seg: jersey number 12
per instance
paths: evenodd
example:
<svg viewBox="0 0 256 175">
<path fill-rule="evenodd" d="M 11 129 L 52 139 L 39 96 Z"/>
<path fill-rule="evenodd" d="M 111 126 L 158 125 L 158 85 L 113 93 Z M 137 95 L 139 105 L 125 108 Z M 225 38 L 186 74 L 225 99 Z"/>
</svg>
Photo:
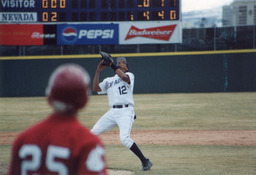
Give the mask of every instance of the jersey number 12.
<svg viewBox="0 0 256 175">
<path fill-rule="evenodd" d="M 127 91 L 126 86 L 123 86 L 118 88 L 119 89 L 119 93 L 120 95 L 127 94 Z"/>
</svg>

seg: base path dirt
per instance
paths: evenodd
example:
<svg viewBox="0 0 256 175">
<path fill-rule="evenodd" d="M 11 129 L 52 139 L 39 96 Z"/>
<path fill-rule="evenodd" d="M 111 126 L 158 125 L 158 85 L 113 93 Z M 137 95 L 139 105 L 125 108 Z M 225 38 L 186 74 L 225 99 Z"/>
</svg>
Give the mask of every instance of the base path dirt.
<svg viewBox="0 0 256 175">
<path fill-rule="evenodd" d="M 206 130 L 133 130 L 131 133 L 131 137 L 136 143 L 141 144 L 148 144 L 171 145 L 230 145 L 251 146 L 256 146 L 256 130 L 239 130 L 241 131 L 233 130 L 222 131 Z M 109 145 L 113 144 L 114 145 L 120 145 L 121 143 L 119 139 L 119 133 L 116 129 L 108 132 L 101 135 L 100 136 L 104 144 Z M 0 145 L 7 145 L 12 143 L 19 133 L 17 132 L 2 132 L 0 135 Z"/>
<path fill-rule="evenodd" d="M 161 131 L 157 130 L 135 131 L 135 130 L 131 132 L 131 138 L 139 144 L 149 144 L 172 145 L 229 145 L 252 146 L 256 146 L 256 130 L 245 130 L 237 131 L 233 130 L 225 131 L 203 130 L 165 130 Z M 100 136 L 104 144 L 121 144 L 119 139 L 119 135 L 118 131 L 110 131 L 105 133 Z"/>
</svg>

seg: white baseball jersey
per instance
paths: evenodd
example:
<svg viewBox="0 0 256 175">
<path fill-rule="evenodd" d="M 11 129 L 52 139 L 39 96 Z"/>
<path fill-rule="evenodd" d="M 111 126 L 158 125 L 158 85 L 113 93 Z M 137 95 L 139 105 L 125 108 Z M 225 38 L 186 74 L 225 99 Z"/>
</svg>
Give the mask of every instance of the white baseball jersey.
<svg viewBox="0 0 256 175">
<path fill-rule="evenodd" d="M 98 92 L 98 94 L 105 94 L 107 93 L 110 107 L 113 107 L 113 105 L 124 105 L 128 104 L 129 105 L 134 106 L 133 94 L 134 82 L 135 77 L 133 76 L 135 75 L 130 72 L 126 72 L 130 79 L 130 84 L 129 84 L 121 79 L 117 74 L 115 76 L 104 79 L 99 85 L 101 89 L 101 92 Z"/>
</svg>

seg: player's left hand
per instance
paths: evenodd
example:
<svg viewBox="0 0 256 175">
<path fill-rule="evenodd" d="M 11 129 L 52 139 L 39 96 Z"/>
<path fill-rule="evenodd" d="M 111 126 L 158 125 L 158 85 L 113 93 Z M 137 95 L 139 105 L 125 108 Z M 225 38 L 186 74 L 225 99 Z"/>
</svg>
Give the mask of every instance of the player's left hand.
<svg viewBox="0 0 256 175">
<path fill-rule="evenodd" d="M 103 63 L 102 61 L 102 66 L 109 66 L 113 63 L 113 59 L 110 54 L 106 53 L 107 52 L 100 51 L 100 53 L 102 57 Z"/>
<path fill-rule="evenodd" d="M 102 64 L 104 60 L 103 60 L 98 64 L 96 72 L 100 72 L 107 66 L 103 66 Z"/>
</svg>

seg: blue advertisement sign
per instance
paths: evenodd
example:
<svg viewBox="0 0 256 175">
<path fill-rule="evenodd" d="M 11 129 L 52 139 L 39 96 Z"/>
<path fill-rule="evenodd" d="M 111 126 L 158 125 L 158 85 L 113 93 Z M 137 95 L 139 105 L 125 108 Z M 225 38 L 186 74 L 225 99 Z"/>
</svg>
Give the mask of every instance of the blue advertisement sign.
<svg viewBox="0 0 256 175">
<path fill-rule="evenodd" d="M 101 24 L 97 23 L 99 24 L 58 24 L 57 27 L 57 44 L 60 45 L 89 45 L 108 44 L 118 44 L 119 40 L 119 35 L 118 24 Z"/>
</svg>

